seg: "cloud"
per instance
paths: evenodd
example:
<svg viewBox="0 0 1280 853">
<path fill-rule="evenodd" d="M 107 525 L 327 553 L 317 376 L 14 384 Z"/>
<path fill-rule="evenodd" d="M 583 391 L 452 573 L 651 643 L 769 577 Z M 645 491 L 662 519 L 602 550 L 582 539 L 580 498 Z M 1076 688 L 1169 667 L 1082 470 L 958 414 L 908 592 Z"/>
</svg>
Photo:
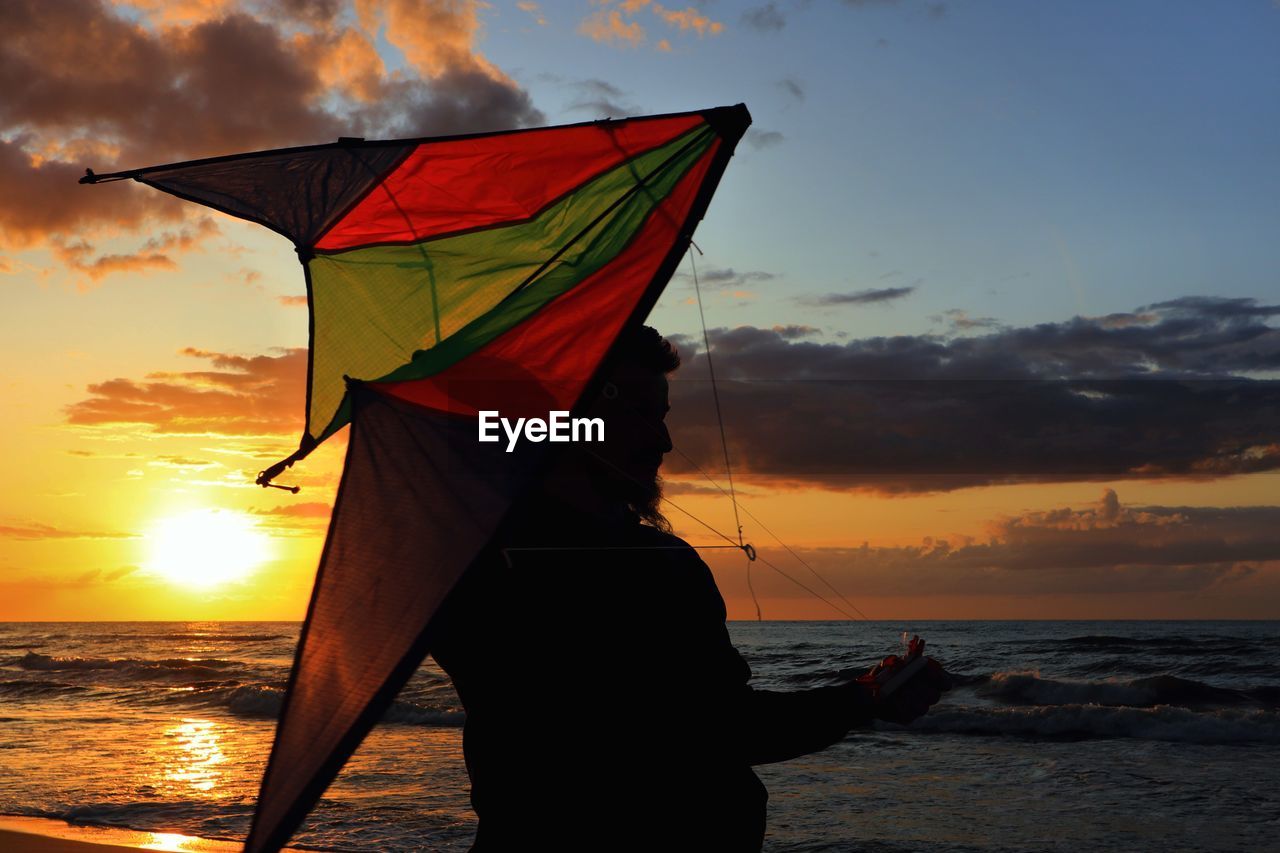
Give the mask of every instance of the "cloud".
<svg viewBox="0 0 1280 853">
<path fill-rule="evenodd" d="M 214 461 L 195 459 L 172 455 L 163 455 L 152 460 L 147 463 L 149 467 L 167 468 L 186 471 L 191 470 L 208 470 L 214 468 L 226 467 L 221 463 Z"/>
<path fill-rule="evenodd" d="M 794 340 L 806 337 L 816 336 L 821 334 L 821 330 L 815 327 L 807 325 L 799 325 L 792 324 L 788 325 L 776 325 L 772 327 L 772 331 L 780 337 L 786 340 Z"/>
<path fill-rule="evenodd" d="M 786 24 L 785 18 L 772 1 L 759 7 L 750 8 L 743 12 L 741 19 L 744 26 L 759 32 L 777 32 L 782 30 Z"/>
<path fill-rule="evenodd" d="M 1001 325 L 998 320 L 988 317 L 970 317 L 967 312 L 960 309 L 950 309 L 939 315 L 935 315 L 931 318 L 934 322 L 947 324 L 953 332 L 967 331 L 977 329 L 997 328 Z"/>
<path fill-rule="evenodd" d="M 871 490 L 887 494 L 952 489 L 1011 482 L 1057 482 L 1168 478 L 1206 479 L 1280 469 L 1280 381 L 1248 377 L 1249 372 L 1280 370 L 1280 331 L 1260 323 L 1274 309 L 1248 301 L 1202 301 L 1178 300 L 1134 312 L 1151 320 L 1126 324 L 1085 318 L 961 337 L 929 335 L 864 338 L 826 344 L 774 330 L 749 327 L 709 332 L 732 455 L 745 478 L 776 483 Z M 706 468 L 720 455 L 719 432 L 703 378 L 707 370 L 696 340 L 676 338 L 685 362 L 672 384 L 671 432 L 679 447 Z M 668 459 L 673 475 L 693 470 L 674 455 Z"/>
<path fill-rule="evenodd" d="M 318 528 L 323 528 L 329 521 L 332 509 L 331 504 L 318 502 L 305 502 L 296 504 L 280 505 L 270 509 L 251 509 L 250 513 L 263 519 L 261 526 L 271 530 L 278 535 L 296 533 L 312 537 Z"/>
<path fill-rule="evenodd" d="M 529 14 L 539 26 L 546 26 L 548 22 L 541 9 L 538 3 L 531 0 L 519 0 L 516 5 L 518 9 Z"/>
<path fill-rule="evenodd" d="M 713 267 L 702 271 L 697 276 L 698 284 L 718 289 L 732 289 L 775 280 L 778 276 L 769 272 L 757 270 L 746 270 L 740 271 L 733 268 L 717 268 Z M 692 274 L 683 271 L 674 276 L 685 282 L 688 286 L 692 287 L 694 282 Z"/>
<path fill-rule="evenodd" d="M 747 143 L 754 149 L 759 150 L 766 148 L 773 147 L 783 142 L 785 138 L 781 132 L 776 131 L 758 130 L 753 128 L 747 131 L 746 138 Z"/>
<path fill-rule="evenodd" d="M 0 141 L 0 233 L 6 246 L 26 249 L 52 237 L 60 238 L 61 261 L 91 276 L 165 266 L 195 244 L 177 242 L 167 248 L 96 254 L 93 246 L 100 238 L 149 233 L 192 216 L 194 209 L 167 195 L 128 183 L 92 188 L 74 183 L 88 165 L 101 172 L 239 151 L 319 142 L 341 135 L 431 135 L 542 123 L 527 93 L 477 51 L 483 3 L 416 0 L 354 0 L 354 15 L 340 14 L 350 3 L 248 0 L 166 3 L 144 0 L 119 9 L 95 0 L 15 0 L 0 5 Z M 373 44 L 379 31 L 405 55 L 407 68 L 386 69 Z"/>
<path fill-rule="evenodd" d="M 798 81 L 792 78 L 784 78 L 776 84 L 787 94 L 797 101 L 804 101 L 805 97 L 805 91 L 803 85 Z"/>
<path fill-rule="evenodd" d="M 798 555 L 836 588 L 867 596 L 896 595 L 1016 595 L 1198 592 L 1238 584 L 1261 571 L 1280 571 L 1280 507 L 1122 507 L 1114 491 L 1107 488 L 1100 502 L 1084 509 L 1065 508 L 991 520 L 986 537 L 950 536 L 924 537 L 920 544 L 888 547 L 820 548 L 796 549 Z M 768 595 L 793 596 L 806 594 L 765 573 L 761 591 Z M 810 577 L 804 569 L 779 557 L 778 566 L 798 578 Z"/>
<path fill-rule="evenodd" d="M 34 541 L 57 539 L 119 539 L 136 538 L 136 534 L 118 532 L 88 531 L 60 528 L 37 522 L 11 524 L 0 524 L 0 538 Z"/>
<path fill-rule="evenodd" d="M 262 516 L 288 518 L 323 519 L 327 520 L 331 514 L 332 508 L 330 504 L 315 502 L 306 502 L 297 504 L 279 505 L 271 509 L 254 509 L 249 511 L 254 514 Z"/>
<path fill-rule="evenodd" d="M 620 0 L 616 4 L 611 0 L 592 0 L 597 8 L 579 23 L 578 32 L 596 42 L 622 47 L 638 47 L 646 41 L 648 33 L 645 27 L 637 18 L 645 10 L 660 22 L 679 32 L 692 32 L 699 37 L 719 35 L 725 28 L 722 22 L 715 21 L 692 6 L 682 9 L 670 9 L 650 0 Z M 661 52 L 671 52 L 670 40 L 663 38 L 654 47 Z"/>
<path fill-rule="evenodd" d="M 639 22 L 624 20 L 622 12 L 617 9 L 600 8 L 582 21 L 578 28 L 578 32 L 597 42 L 609 44 L 637 47 L 645 40 L 646 32 Z"/>
<path fill-rule="evenodd" d="M 308 299 L 306 295 L 285 295 L 277 297 L 278 302 L 282 305 L 289 307 L 306 307 L 308 304 Z"/>
<path fill-rule="evenodd" d="M 118 378 L 88 385 L 89 396 L 66 407 L 67 423 L 87 427 L 129 425 L 160 434 L 295 435 L 301 431 L 307 357 L 305 348 L 285 350 L 276 355 L 238 356 L 187 348 L 182 354 L 210 362 L 212 369 L 149 374 L 144 380 Z"/>
<path fill-rule="evenodd" d="M 707 35 L 716 35 L 724 31 L 724 24 L 713 20 L 695 8 L 691 6 L 681 10 L 667 9 L 654 2 L 651 7 L 656 15 L 665 22 L 681 31 L 693 31 L 700 37 Z"/>
<path fill-rule="evenodd" d="M 883 303 L 899 299 L 909 295 L 916 290 L 915 286 L 874 289 L 866 289 L 849 293 L 833 293 L 815 297 L 802 297 L 797 299 L 802 303 L 821 307 L 827 307 L 843 305 L 862 305 Z"/>
<path fill-rule="evenodd" d="M 578 81 L 569 85 L 577 92 L 575 100 L 567 109 L 589 112 L 599 117 L 619 117 L 640 114 L 642 109 L 627 100 L 627 94 L 616 86 L 603 80 L 593 78 Z"/>
<path fill-rule="evenodd" d="M 54 255 L 69 269 L 84 274 L 87 280 L 80 283 L 82 290 L 90 283 L 96 283 L 109 274 L 120 272 L 138 273 L 154 269 L 175 270 L 178 264 L 170 257 L 173 252 L 188 252 L 196 249 L 207 239 L 221 232 L 211 217 L 200 217 L 188 226 L 172 232 L 166 232 L 146 240 L 137 251 L 130 253 L 113 253 L 90 257 L 95 251 L 94 247 L 83 240 L 69 243 L 55 237 L 50 244 Z"/>
</svg>

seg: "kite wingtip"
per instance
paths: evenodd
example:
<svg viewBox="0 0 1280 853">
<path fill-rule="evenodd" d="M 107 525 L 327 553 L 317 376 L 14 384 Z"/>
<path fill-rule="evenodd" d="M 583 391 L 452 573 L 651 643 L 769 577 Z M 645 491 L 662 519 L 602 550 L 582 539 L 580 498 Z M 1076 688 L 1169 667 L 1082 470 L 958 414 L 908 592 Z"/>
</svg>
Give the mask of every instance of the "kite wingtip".
<svg viewBox="0 0 1280 853">
<path fill-rule="evenodd" d="M 742 137 L 752 122 L 752 118 L 744 102 L 731 106 L 719 107 L 708 110 L 703 113 L 707 121 L 723 139 L 735 142 Z"/>
</svg>

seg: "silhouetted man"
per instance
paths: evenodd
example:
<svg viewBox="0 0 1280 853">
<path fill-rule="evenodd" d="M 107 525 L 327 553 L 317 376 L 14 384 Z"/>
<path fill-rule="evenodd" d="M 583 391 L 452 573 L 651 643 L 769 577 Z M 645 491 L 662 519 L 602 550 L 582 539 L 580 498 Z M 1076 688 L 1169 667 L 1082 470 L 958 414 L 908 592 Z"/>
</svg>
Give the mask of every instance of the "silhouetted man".
<svg viewBox="0 0 1280 853">
<path fill-rule="evenodd" d="M 672 445 L 663 421 L 669 407 L 666 375 L 679 366 L 679 356 L 654 329 L 643 327 L 624 339 L 614 371 L 588 415 L 605 421 L 605 442 L 568 446 L 549 474 L 497 538 L 503 547 L 479 561 L 461 581 L 435 621 L 434 657 L 452 678 L 465 709 L 464 750 L 479 824 L 474 850 L 654 850 L 759 851 L 765 830 L 767 793 L 750 766 L 794 758 L 826 747 L 875 717 L 908 723 L 940 698 L 934 677 L 917 678 L 885 702 L 877 702 L 863 685 L 853 684 L 782 694 L 751 689 L 749 667 L 731 644 L 725 625 L 725 606 L 706 563 L 675 535 L 660 513 L 659 466 Z"/>
</svg>

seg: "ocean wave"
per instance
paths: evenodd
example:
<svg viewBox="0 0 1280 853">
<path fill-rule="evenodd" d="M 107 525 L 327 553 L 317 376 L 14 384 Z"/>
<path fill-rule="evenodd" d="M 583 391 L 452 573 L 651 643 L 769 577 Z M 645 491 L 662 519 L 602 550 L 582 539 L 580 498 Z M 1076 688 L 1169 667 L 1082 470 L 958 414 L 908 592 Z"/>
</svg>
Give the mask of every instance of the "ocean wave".
<svg viewBox="0 0 1280 853">
<path fill-rule="evenodd" d="M 99 634 L 87 639 L 96 643 L 113 642 L 117 640 L 159 640 L 183 642 L 208 641 L 258 642 L 295 639 L 296 636 L 284 634 L 224 634 L 216 632 L 186 633 L 140 632 L 119 632 Z"/>
<path fill-rule="evenodd" d="M 242 666 L 238 661 L 211 658 L 205 659 L 170 658 L 153 660 L 58 657 L 32 652 L 23 656 L 7 660 L 3 664 L 31 671 L 55 672 L 72 671 L 118 671 L 132 679 L 150 678 L 164 680 L 206 678 L 225 674 L 227 670 Z"/>
<path fill-rule="evenodd" d="M 0 695 L 15 697 L 46 696 L 85 691 L 89 689 L 81 686 L 50 681 L 12 680 L 0 681 Z"/>
<path fill-rule="evenodd" d="M 164 701 L 207 708 L 222 708 L 237 716 L 256 718 L 277 718 L 283 705 L 284 686 L 261 684 L 237 684 L 233 682 L 212 682 L 165 694 Z M 396 700 L 382 718 L 383 722 L 425 726 L 453 727 L 462 725 L 466 716 L 459 710 L 433 708 L 404 700 Z"/>
<path fill-rule="evenodd" d="M 1151 708 L 1111 707 L 1093 704 L 1071 704 L 1046 707 L 1012 708 L 938 707 L 911 724 L 910 730 L 937 733 L 1038 737 L 1121 738 L 1206 744 L 1251 743 L 1280 744 L 1280 713 L 1261 710 L 1224 709 L 1208 712 L 1162 705 Z"/>
<path fill-rule="evenodd" d="M 1109 679 L 1099 681 L 1044 678 L 1036 671 L 998 672 L 976 685 L 975 691 L 978 695 L 1011 705 L 1051 706 L 1072 704 L 1134 707 L 1177 706 L 1193 708 L 1253 705 L 1276 709 L 1280 687 L 1267 685 L 1246 689 L 1229 689 L 1167 674 L 1125 680 Z"/>
<path fill-rule="evenodd" d="M 149 800 L 142 802 L 106 802 L 48 807 L 20 807 L 13 809 L 12 813 L 24 816 L 62 820 L 72 824 L 137 829 L 143 827 L 166 826 L 201 834 L 206 838 L 218 838 L 218 834 L 204 832 L 199 822 L 212 819 L 238 818 L 247 821 L 253 811 L 253 805 L 241 802 L 212 800 L 190 799 L 173 801 Z"/>
<path fill-rule="evenodd" d="M 1266 638 L 1250 638 L 1222 635 L 1139 637 L 1109 635 L 1083 635 L 1057 640 L 1049 640 L 1047 646 L 1038 648 L 1042 651 L 1062 651 L 1064 646 L 1073 653 L 1085 650 L 1105 651 L 1110 650 L 1127 655 L 1142 654 L 1185 656 L 1210 655 L 1248 655 L 1256 652 L 1260 645 L 1267 642 Z"/>
</svg>

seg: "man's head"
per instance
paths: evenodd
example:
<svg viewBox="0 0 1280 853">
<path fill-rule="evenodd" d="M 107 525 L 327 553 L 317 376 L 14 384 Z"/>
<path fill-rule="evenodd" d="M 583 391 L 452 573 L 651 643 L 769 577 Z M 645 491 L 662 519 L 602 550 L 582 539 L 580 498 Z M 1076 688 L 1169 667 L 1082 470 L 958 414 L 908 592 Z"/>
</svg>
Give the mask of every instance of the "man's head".
<svg viewBox="0 0 1280 853">
<path fill-rule="evenodd" d="M 679 354 L 656 330 L 642 325 L 620 338 L 613 367 L 598 397 L 586 412 L 586 416 L 603 418 L 605 426 L 603 442 L 581 446 L 587 451 L 585 463 L 595 485 L 606 497 L 624 502 L 644 520 L 663 529 L 670 528 L 659 510 L 661 483 L 658 473 L 664 455 L 673 448 L 664 421 L 669 408 L 667 375 L 680 367 Z"/>
</svg>

